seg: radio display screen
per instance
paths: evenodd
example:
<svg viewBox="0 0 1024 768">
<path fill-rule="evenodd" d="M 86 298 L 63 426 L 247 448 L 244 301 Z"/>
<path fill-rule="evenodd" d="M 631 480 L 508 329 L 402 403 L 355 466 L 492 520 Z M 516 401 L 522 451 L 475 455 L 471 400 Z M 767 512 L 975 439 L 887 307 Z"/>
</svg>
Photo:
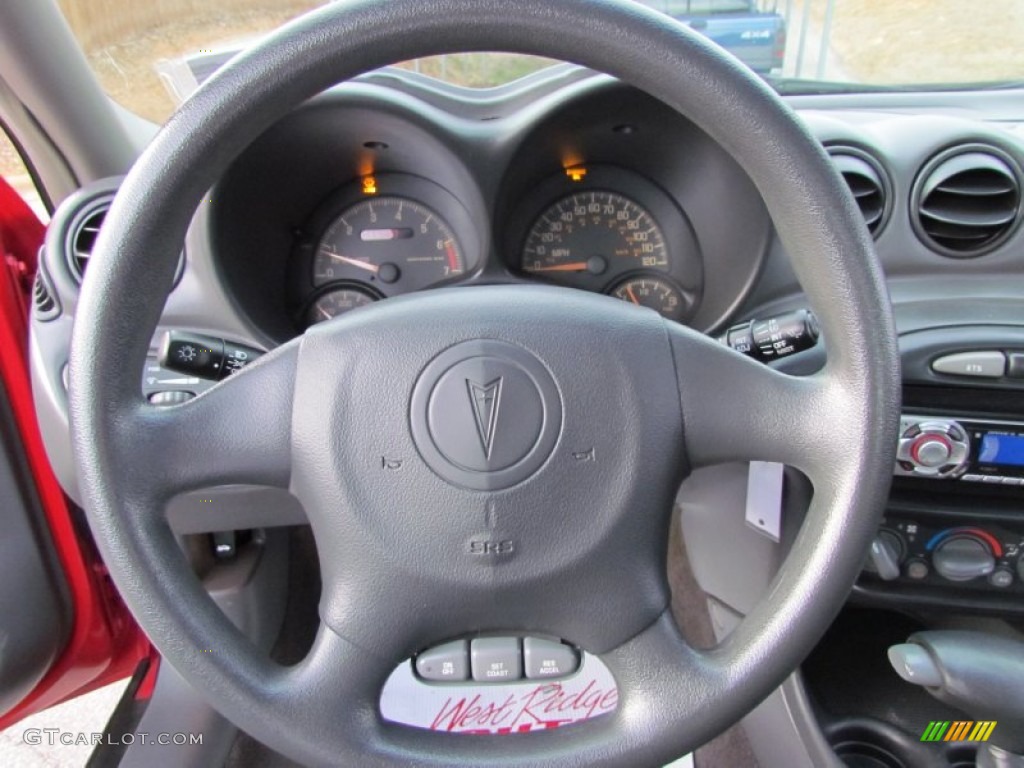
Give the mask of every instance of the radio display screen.
<svg viewBox="0 0 1024 768">
<path fill-rule="evenodd" d="M 982 437 L 978 459 L 979 463 L 1020 467 L 1024 467 L 1024 435 L 1015 435 L 988 433 Z"/>
</svg>

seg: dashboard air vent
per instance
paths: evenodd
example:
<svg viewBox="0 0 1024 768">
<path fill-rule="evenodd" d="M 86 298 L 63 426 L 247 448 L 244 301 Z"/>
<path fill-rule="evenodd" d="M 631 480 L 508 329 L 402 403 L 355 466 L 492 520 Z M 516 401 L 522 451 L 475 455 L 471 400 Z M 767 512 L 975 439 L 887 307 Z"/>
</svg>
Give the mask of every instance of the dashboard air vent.
<svg viewBox="0 0 1024 768">
<path fill-rule="evenodd" d="M 955 148 L 937 157 L 924 168 L 917 181 L 912 198 L 913 224 L 923 241 L 942 255 L 958 258 L 975 257 L 991 251 L 1006 241 L 1019 223 L 1021 208 L 1021 185 L 1018 172 L 1011 160 L 1000 151 L 988 146 L 971 145 Z"/>
<path fill-rule="evenodd" d="M 44 275 L 42 269 L 39 269 L 34 280 L 32 296 L 33 309 L 35 318 L 41 321 L 51 320 L 59 314 L 60 309 L 52 289 Z"/>
<path fill-rule="evenodd" d="M 835 146 L 827 148 L 836 168 L 845 180 L 853 195 L 871 234 L 877 237 L 886 221 L 889 211 L 889 197 L 887 180 L 880 166 L 871 156 L 856 148 L 844 146 Z"/>
<path fill-rule="evenodd" d="M 104 206 L 95 209 L 82 218 L 77 224 L 70 238 L 69 266 L 77 281 L 81 283 L 88 261 L 91 255 L 102 224 L 107 213 L 108 207 Z"/>
</svg>

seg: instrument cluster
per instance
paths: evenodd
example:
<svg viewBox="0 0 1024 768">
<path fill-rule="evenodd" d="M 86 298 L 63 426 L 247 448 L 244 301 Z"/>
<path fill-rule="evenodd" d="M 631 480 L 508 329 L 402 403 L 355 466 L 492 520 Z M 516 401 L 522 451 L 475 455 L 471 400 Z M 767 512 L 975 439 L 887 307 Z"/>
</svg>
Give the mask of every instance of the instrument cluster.
<svg viewBox="0 0 1024 768">
<path fill-rule="evenodd" d="M 700 301 L 704 272 L 695 233 L 684 213 L 665 191 L 639 174 L 610 165 L 562 168 L 534 187 L 497 228 L 501 235 L 500 261 L 509 279 L 541 282 L 604 294 L 654 310 L 672 321 L 687 322 Z M 448 190 L 426 179 L 402 172 L 363 176 L 344 185 L 317 208 L 304 227 L 293 252 L 292 313 L 298 330 L 395 295 L 459 283 L 483 269 L 488 256 L 478 248 L 477 226 L 466 209 Z"/>
</svg>

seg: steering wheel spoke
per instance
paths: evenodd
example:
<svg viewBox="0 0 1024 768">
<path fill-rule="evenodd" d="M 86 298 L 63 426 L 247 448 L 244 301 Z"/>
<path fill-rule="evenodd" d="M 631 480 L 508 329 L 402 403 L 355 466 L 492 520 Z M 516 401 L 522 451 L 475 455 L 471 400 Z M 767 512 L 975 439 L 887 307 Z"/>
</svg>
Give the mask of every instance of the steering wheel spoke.
<svg viewBox="0 0 1024 768">
<path fill-rule="evenodd" d="M 290 477 L 292 406 L 298 342 L 292 342 L 275 350 L 198 397 L 180 405 L 165 407 L 140 405 L 126 425 L 131 431 L 131 443 L 122 465 L 155 495 L 166 496 L 185 491 L 221 485 L 241 483 L 286 488 Z"/>
<path fill-rule="evenodd" d="M 839 407 L 843 398 L 828 370 L 809 376 L 790 376 L 757 362 L 703 335 L 678 325 L 668 324 L 676 366 L 685 425 L 687 455 L 693 468 L 732 461 L 773 461 L 797 467 L 813 480 L 827 476 L 833 462 L 840 459 L 841 445 L 836 445 L 835 435 L 843 433 L 845 409 Z"/>
</svg>

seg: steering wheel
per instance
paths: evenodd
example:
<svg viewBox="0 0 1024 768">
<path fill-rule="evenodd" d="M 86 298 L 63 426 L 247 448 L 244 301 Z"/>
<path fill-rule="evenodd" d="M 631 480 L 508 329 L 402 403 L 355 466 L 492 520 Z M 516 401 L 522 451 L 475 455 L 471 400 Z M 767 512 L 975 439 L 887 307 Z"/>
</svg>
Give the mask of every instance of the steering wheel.
<svg viewBox="0 0 1024 768">
<path fill-rule="evenodd" d="M 474 766 L 661 764 L 705 742 L 749 711 L 800 663 L 848 595 L 880 516 L 893 466 L 899 387 L 895 337 L 883 279 L 859 213 L 820 146 L 773 92 L 732 59 L 679 23 L 636 4 L 601 0 L 391 0 L 335 3 L 293 22 L 226 66 L 171 118 L 128 175 L 107 217 L 81 295 L 71 351 L 70 406 L 80 480 L 89 520 L 112 576 L 136 618 L 166 659 L 233 722 L 277 750 L 311 764 Z M 181 241 L 199 201 L 243 147 L 298 104 L 337 82 L 401 59 L 476 49 L 521 52 L 574 61 L 633 83 L 693 120 L 736 158 L 760 191 L 828 341 L 828 363 L 816 376 L 791 377 L 756 363 L 698 333 L 619 301 L 565 289 L 508 285 L 440 290 L 394 299 L 316 326 L 187 404 L 158 408 L 146 404 L 130 371 L 141 369 L 173 277 Z M 692 468 L 734 460 L 771 460 L 797 467 L 813 482 L 814 498 L 790 554 L 761 602 L 728 638 L 709 651 L 687 646 L 667 611 L 666 540 L 674 494 Z M 563 728 L 508 736 L 461 736 L 395 725 L 379 715 L 381 685 L 396 666 L 423 647 L 482 630 L 544 634 L 565 638 L 603 661 L 616 679 L 620 698 L 616 713 Z M 321 626 L 305 660 L 284 668 L 248 644 L 206 595 L 186 564 L 163 513 L 168 499 L 180 492 L 231 482 L 287 487 L 305 507 L 315 537 L 322 571 Z"/>
</svg>

